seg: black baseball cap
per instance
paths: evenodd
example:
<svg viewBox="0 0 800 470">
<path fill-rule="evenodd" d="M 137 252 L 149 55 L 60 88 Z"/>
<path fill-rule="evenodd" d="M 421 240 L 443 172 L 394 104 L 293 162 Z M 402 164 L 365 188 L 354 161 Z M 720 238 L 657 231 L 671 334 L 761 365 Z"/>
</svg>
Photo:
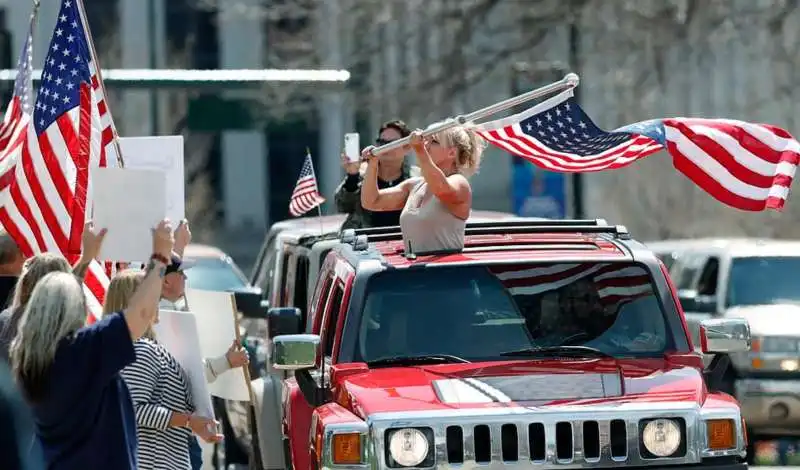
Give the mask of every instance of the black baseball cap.
<svg viewBox="0 0 800 470">
<path fill-rule="evenodd" d="M 194 263 L 190 260 L 182 259 L 177 255 L 173 254 L 171 257 L 170 264 L 166 268 L 165 274 L 176 273 L 181 272 L 192 267 Z"/>
</svg>

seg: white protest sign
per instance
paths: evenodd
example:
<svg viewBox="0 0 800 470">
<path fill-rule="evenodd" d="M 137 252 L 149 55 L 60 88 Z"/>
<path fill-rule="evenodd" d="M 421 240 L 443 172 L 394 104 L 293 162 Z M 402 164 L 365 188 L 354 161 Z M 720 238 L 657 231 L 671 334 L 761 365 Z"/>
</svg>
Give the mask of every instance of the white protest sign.
<svg viewBox="0 0 800 470">
<path fill-rule="evenodd" d="M 138 169 L 159 170 L 165 173 L 167 193 L 165 214 L 176 227 L 178 222 L 185 217 L 185 181 L 184 158 L 184 141 L 183 136 L 155 136 L 151 137 L 134 137 L 120 138 L 120 147 L 123 153 L 125 169 Z"/>
<path fill-rule="evenodd" d="M 214 418 L 214 411 L 205 376 L 203 358 L 200 348 L 196 319 L 192 312 L 185 312 L 169 310 L 159 310 L 159 322 L 152 327 L 157 340 L 172 354 L 187 374 L 190 384 L 195 413 L 206 418 Z"/>
<path fill-rule="evenodd" d="M 225 354 L 237 337 L 235 329 L 237 325 L 235 317 L 233 294 L 228 292 L 207 291 L 187 288 L 185 292 L 186 301 L 190 311 L 196 316 L 200 341 L 200 348 L 204 358 L 214 358 Z M 243 368 L 235 368 L 227 371 L 219 375 L 216 380 L 208 385 L 211 394 L 224 399 L 240 401 L 250 401 L 250 385 L 245 376 Z"/>
<path fill-rule="evenodd" d="M 100 254 L 101 260 L 126 260 L 149 259 L 152 249 L 152 237 L 151 230 L 165 217 L 166 195 L 166 182 L 163 172 L 156 170 L 138 170 L 118 168 L 93 168 L 92 172 L 94 201 L 94 210 L 93 219 L 95 227 L 108 229 Z"/>
</svg>

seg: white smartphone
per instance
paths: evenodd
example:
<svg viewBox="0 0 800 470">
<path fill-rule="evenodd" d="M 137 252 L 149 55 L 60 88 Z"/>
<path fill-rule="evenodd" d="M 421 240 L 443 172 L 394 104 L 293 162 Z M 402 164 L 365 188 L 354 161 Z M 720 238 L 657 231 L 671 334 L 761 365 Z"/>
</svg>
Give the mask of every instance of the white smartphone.
<svg viewBox="0 0 800 470">
<path fill-rule="evenodd" d="M 360 159 L 360 150 L 359 133 L 348 133 L 344 135 L 345 153 L 347 157 L 350 162 L 358 162 Z"/>
</svg>

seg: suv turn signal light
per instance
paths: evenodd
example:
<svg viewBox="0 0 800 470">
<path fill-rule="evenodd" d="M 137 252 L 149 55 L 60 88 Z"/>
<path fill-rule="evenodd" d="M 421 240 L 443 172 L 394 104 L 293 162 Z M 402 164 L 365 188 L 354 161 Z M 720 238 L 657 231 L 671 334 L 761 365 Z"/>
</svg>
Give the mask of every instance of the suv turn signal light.
<svg viewBox="0 0 800 470">
<path fill-rule="evenodd" d="M 731 449 L 736 447 L 736 430 L 734 420 L 726 419 L 716 419 L 706 421 L 707 428 L 708 444 L 709 450 L 715 451 Z"/>
<path fill-rule="evenodd" d="M 350 465 L 361 464 L 361 433 L 343 433 L 332 435 L 332 463 L 338 465 Z"/>
</svg>

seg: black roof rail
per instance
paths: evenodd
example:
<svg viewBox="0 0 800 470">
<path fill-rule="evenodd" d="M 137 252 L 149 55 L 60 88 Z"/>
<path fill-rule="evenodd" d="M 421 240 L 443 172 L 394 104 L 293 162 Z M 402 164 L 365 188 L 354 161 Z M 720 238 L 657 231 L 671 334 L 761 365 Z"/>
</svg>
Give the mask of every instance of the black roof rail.
<svg viewBox="0 0 800 470">
<path fill-rule="evenodd" d="M 553 219 L 553 220 L 534 218 L 514 218 L 512 219 L 504 219 L 489 221 L 466 222 L 466 228 L 491 228 L 502 229 L 514 227 L 570 227 L 597 226 L 610 227 L 605 219 Z M 401 233 L 400 226 L 389 226 L 383 227 L 354 229 L 356 235 L 366 235 L 368 236 L 395 233 Z"/>
<path fill-rule="evenodd" d="M 467 223 L 465 229 L 465 235 L 473 235 L 543 233 L 585 233 L 608 234 L 623 239 L 629 239 L 630 235 L 626 227 L 621 225 L 609 226 L 604 219 L 586 220 L 555 220 L 513 219 L 515 220 L 486 221 Z M 402 240 L 402 233 L 399 226 L 344 230 L 340 239 L 343 243 L 354 244 L 358 239 L 358 245 L 363 246 L 365 242 Z"/>
</svg>

